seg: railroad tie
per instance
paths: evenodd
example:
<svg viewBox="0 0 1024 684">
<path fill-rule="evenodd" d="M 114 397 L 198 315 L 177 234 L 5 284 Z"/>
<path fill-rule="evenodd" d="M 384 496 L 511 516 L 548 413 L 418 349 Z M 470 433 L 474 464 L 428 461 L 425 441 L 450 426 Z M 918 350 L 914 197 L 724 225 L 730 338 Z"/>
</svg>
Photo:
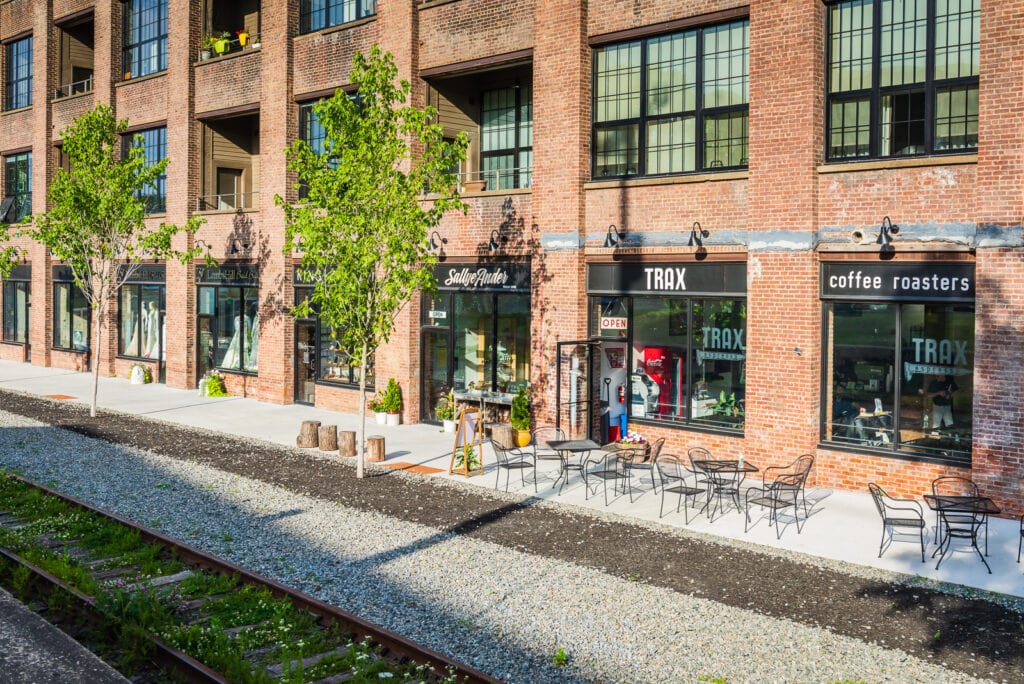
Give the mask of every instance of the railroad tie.
<svg viewBox="0 0 1024 684">
<path fill-rule="evenodd" d="M 347 648 L 338 647 L 322 653 L 303 658 L 301 662 L 301 668 L 304 670 L 315 665 L 325 658 L 335 655 L 343 656 L 348 652 Z M 279 679 L 283 674 L 285 665 L 281 663 L 277 663 L 266 668 L 265 673 L 269 676 L 275 679 Z"/>
</svg>

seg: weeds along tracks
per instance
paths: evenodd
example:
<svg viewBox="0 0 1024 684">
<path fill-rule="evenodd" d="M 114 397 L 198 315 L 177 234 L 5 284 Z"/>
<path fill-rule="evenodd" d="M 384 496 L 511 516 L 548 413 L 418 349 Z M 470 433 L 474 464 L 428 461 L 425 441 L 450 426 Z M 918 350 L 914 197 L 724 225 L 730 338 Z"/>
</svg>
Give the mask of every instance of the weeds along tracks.
<svg viewBox="0 0 1024 684">
<path fill-rule="evenodd" d="M 0 470 L 0 583 L 22 598 L 44 606 L 100 646 L 101 655 L 138 681 L 170 677 L 187 681 L 276 682 L 494 682 L 485 674 L 302 593 L 26 479 Z"/>
</svg>

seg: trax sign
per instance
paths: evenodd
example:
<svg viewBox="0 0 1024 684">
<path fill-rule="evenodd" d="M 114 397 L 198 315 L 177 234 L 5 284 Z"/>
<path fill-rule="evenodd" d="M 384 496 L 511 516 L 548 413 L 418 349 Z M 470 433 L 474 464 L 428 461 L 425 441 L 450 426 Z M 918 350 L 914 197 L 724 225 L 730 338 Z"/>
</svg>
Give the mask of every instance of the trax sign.
<svg viewBox="0 0 1024 684">
<path fill-rule="evenodd" d="M 902 301 L 973 301 L 975 294 L 975 271 L 973 263 L 922 263 L 900 262 L 893 263 L 861 262 L 828 262 L 821 265 L 821 298 Z"/>
<path fill-rule="evenodd" d="M 731 263 L 719 262 L 651 263 L 638 261 L 634 262 L 597 263 L 589 264 L 587 274 L 587 289 L 590 294 L 646 294 L 651 293 L 689 295 L 731 295 L 744 296 L 746 292 L 746 265 L 742 263 Z"/>
</svg>

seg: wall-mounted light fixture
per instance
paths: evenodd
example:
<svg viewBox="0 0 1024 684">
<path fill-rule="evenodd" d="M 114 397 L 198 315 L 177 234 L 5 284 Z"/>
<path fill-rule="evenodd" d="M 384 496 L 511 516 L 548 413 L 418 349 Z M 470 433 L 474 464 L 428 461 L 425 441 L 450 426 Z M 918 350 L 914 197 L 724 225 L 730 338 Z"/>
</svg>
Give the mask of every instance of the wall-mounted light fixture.
<svg viewBox="0 0 1024 684">
<path fill-rule="evenodd" d="M 610 224 L 608 227 L 603 245 L 606 248 L 613 248 L 619 245 L 625 238 L 625 232 L 620 232 L 615 224 Z"/>
<path fill-rule="evenodd" d="M 196 239 L 194 242 L 194 246 L 204 248 L 208 255 L 211 253 L 212 249 L 210 244 L 203 239 Z"/>
<path fill-rule="evenodd" d="M 429 251 L 434 252 L 443 251 L 443 245 L 447 245 L 448 240 L 440 235 L 438 231 L 434 230 L 430 235 L 428 249 Z"/>
<path fill-rule="evenodd" d="M 499 250 L 505 240 L 499 233 L 496 229 L 491 231 L 488 248 L 490 252 L 495 252 Z"/>
<path fill-rule="evenodd" d="M 691 229 L 691 234 L 687 245 L 691 247 L 696 246 L 698 250 L 703 249 L 703 239 L 709 237 L 709 231 L 703 228 L 699 222 L 695 221 Z"/>
<path fill-rule="evenodd" d="M 881 252 L 894 251 L 892 246 L 893 236 L 899 233 L 899 226 L 892 224 L 889 216 L 885 216 L 882 221 L 879 234 L 875 243 L 881 245 Z"/>
</svg>

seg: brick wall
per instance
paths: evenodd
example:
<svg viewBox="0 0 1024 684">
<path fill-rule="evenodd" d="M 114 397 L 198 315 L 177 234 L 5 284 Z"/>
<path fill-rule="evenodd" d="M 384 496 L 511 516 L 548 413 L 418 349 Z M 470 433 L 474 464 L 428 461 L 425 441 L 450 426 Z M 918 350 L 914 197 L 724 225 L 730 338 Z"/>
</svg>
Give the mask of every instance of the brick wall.
<svg viewBox="0 0 1024 684">
<path fill-rule="evenodd" d="M 420 33 L 422 40 L 420 51 L 420 67 L 424 69 L 523 50 L 533 46 L 535 0 L 460 0 L 444 4 L 427 4 L 419 10 Z"/>
<path fill-rule="evenodd" d="M 258 103 L 261 97 L 261 64 L 262 50 L 245 50 L 219 59 L 197 63 L 195 70 L 196 111 L 201 113 Z"/>
</svg>

